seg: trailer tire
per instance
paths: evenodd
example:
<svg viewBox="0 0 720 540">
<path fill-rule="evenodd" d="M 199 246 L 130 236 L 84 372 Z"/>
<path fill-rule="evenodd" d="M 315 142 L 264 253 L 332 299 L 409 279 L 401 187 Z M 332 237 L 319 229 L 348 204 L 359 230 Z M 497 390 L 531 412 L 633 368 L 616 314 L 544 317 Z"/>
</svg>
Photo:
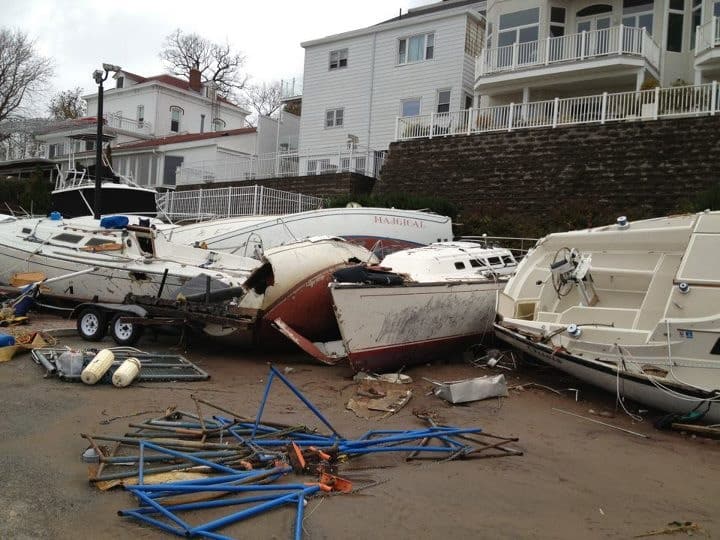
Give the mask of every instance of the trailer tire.
<svg viewBox="0 0 720 540">
<path fill-rule="evenodd" d="M 107 332 L 107 315 L 102 309 L 95 307 L 87 307 L 81 311 L 77 319 L 76 327 L 79 334 L 82 338 L 88 341 L 101 341 Z"/>
<path fill-rule="evenodd" d="M 119 320 L 123 317 L 133 316 L 132 314 L 119 312 L 112 319 L 110 323 L 110 332 L 113 339 L 119 346 L 132 346 L 139 340 L 143 333 L 144 327 L 137 324 L 126 322 L 122 322 Z"/>
</svg>

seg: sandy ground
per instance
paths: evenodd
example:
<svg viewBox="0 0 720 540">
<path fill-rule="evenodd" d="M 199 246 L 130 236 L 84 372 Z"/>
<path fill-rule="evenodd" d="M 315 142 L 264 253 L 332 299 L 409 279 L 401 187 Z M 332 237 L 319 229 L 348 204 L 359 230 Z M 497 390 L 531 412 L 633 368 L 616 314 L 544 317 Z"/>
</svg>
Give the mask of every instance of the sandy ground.
<svg viewBox="0 0 720 540">
<path fill-rule="evenodd" d="M 525 456 L 437 463 L 405 463 L 400 456 L 368 457 L 353 461 L 354 475 L 383 483 L 354 495 L 314 499 L 308 502 L 305 539 L 375 538 L 627 538 L 660 528 L 673 521 L 693 521 L 703 527 L 709 537 L 720 537 L 720 442 L 654 430 L 651 416 L 638 424 L 619 412 L 614 418 L 594 417 L 650 436 L 644 439 L 552 411 L 554 407 L 589 416 L 588 410 L 614 412 L 614 396 L 595 391 L 552 370 L 525 365 L 507 374 L 509 386 L 532 380 L 558 388 L 580 388 L 580 402 L 570 394 L 561 396 L 539 389 L 511 392 L 509 397 L 454 407 L 427 393 L 431 386 L 421 379 L 452 380 L 490 373 L 463 363 L 425 365 L 406 371 L 414 380 L 412 401 L 397 414 L 384 420 L 362 420 L 344 407 L 354 392 L 349 368 L 320 366 L 302 354 L 269 355 L 242 351 L 209 342 L 196 343 L 186 356 L 212 375 L 210 382 L 149 384 L 123 389 L 105 386 L 92 387 L 43 378 L 43 370 L 25 354 L 0 365 L 0 471 L 0 538 L 159 538 L 166 535 L 116 516 L 116 510 L 134 506 L 129 494 L 119 491 L 100 493 L 87 483 L 87 466 L 79 458 L 86 445 L 79 432 L 119 434 L 127 430 L 128 418 L 100 426 L 101 419 L 173 406 L 192 410 L 191 392 L 246 415 L 255 415 L 271 362 L 280 367 L 293 367 L 290 377 L 342 433 L 353 437 L 373 428 L 417 428 L 423 425 L 412 414 L 414 409 L 432 410 L 446 423 L 461 426 L 479 426 L 492 433 L 518 437 Z M 227 534 L 247 538 L 290 538 L 294 513 L 290 509 L 273 512 L 224 530 Z M 317 424 L 298 400 L 279 385 L 273 389 L 265 418 L 290 423 Z M 173 339 L 140 343 L 145 350 L 167 350 Z M 61 338 L 61 345 L 85 344 L 75 338 Z"/>
</svg>

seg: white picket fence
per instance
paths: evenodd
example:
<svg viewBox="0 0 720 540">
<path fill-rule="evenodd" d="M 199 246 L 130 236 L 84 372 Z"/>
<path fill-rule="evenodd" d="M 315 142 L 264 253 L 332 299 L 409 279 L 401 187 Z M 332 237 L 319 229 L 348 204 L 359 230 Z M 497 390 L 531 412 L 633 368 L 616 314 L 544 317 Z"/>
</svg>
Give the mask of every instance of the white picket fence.
<svg viewBox="0 0 720 540">
<path fill-rule="evenodd" d="M 404 140 L 442 136 L 470 134 L 521 129 L 600 123 L 616 121 L 650 120 L 667 117 L 713 115 L 720 110 L 717 80 L 703 85 L 662 88 L 633 92 L 613 93 L 521 103 L 409 117 L 397 117 L 395 140 Z"/>
<path fill-rule="evenodd" d="M 196 221 L 228 217 L 260 215 L 275 215 L 292 213 L 322 208 L 324 200 L 320 198 L 256 185 L 248 186 L 178 191 L 168 191 L 157 195 L 157 206 L 160 213 L 173 221 L 191 220 Z"/>
</svg>

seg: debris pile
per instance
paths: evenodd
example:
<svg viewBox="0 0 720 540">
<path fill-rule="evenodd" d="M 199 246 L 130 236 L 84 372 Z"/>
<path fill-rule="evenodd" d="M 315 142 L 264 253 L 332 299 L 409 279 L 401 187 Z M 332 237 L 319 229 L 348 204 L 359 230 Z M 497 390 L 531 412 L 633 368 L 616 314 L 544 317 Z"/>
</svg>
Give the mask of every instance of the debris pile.
<svg viewBox="0 0 720 540">
<path fill-rule="evenodd" d="M 91 467 L 90 481 L 103 491 L 121 485 L 137 499 L 138 507 L 119 511 L 119 515 L 130 518 L 179 536 L 212 538 L 229 538 L 216 531 L 278 507 L 293 506 L 296 510 L 293 538 L 301 538 L 306 500 L 313 496 L 332 492 L 347 493 L 370 487 L 376 483 L 358 486 L 338 475 L 346 461 L 371 454 L 401 453 L 407 460 L 431 457 L 444 461 L 473 457 L 495 457 L 523 454 L 511 444 L 518 439 L 486 434 L 478 427 L 466 428 L 439 425 L 426 416 L 428 425 L 422 429 L 400 430 L 372 430 L 354 439 L 342 436 L 312 403 L 278 370 L 272 366 L 262 399 L 254 420 L 194 396 L 196 412 L 169 409 L 164 416 L 129 425 L 136 430 L 120 436 L 81 435 L 92 445 L 83 455 L 86 460 L 97 459 L 98 465 Z M 274 379 L 279 379 L 314 415 L 326 428 L 325 434 L 301 425 L 288 425 L 261 420 Z M 231 508 L 232 512 L 224 516 L 201 517 L 204 509 Z M 296 483 L 287 478 L 290 473 L 313 477 Z M 221 414 L 204 415 L 201 405 L 209 406 Z M 99 445 L 106 442 L 114 443 L 112 450 Z"/>
</svg>

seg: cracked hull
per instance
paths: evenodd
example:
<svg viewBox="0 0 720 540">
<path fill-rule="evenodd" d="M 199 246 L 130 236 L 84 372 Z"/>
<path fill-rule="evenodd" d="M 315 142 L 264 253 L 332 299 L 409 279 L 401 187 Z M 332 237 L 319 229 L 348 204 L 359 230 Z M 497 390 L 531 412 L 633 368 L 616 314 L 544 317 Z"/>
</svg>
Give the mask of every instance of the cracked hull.
<svg viewBox="0 0 720 540">
<path fill-rule="evenodd" d="M 409 284 L 395 287 L 334 284 L 330 287 L 339 328 L 352 366 L 354 370 L 385 371 L 405 366 L 439 359 L 479 340 L 492 331 L 498 285 L 486 281 L 474 282 Z"/>
</svg>

